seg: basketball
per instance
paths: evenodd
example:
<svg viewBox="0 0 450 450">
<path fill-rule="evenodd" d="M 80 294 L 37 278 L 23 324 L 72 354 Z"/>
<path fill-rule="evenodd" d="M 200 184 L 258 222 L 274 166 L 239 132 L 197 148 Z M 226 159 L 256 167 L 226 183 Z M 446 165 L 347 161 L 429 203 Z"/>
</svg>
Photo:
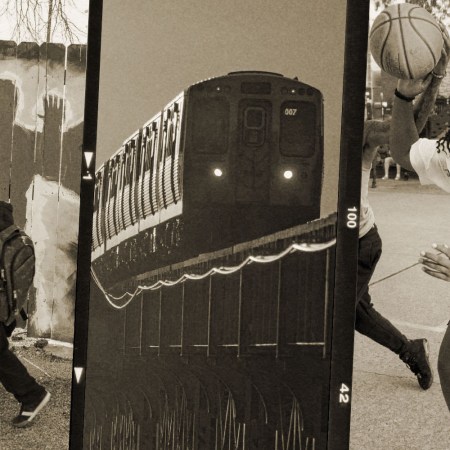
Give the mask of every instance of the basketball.
<svg viewBox="0 0 450 450">
<path fill-rule="evenodd" d="M 371 28 L 369 38 L 370 50 L 374 59 L 381 69 L 396 78 L 409 79 L 423 78 L 434 69 L 440 58 L 443 42 L 442 32 L 437 22 L 431 14 L 423 8 L 412 4 L 404 3 L 392 5 L 384 9 L 376 18 Z"/>
</svg>

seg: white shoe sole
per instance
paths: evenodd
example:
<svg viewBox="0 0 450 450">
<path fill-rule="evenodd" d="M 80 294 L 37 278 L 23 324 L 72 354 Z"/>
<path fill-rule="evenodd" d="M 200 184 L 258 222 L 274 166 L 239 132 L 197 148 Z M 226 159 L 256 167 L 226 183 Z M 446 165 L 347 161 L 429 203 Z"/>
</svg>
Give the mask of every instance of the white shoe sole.
<svg viewBox="0 0 450 450">
<path fill-rule="evenodd" d="M 47 391 L 45 396 L 33 412 L 22 412 L 22 416 L 28 417 L 29 418 L 25 421 L 17 424 L 13 424 L 14 426 L 19 427 L 25 427 L 29 425 L 34 419 L 37 415 L 46 405 L 49 401 L 52 395 L 48 392 Z"/>
</svg>

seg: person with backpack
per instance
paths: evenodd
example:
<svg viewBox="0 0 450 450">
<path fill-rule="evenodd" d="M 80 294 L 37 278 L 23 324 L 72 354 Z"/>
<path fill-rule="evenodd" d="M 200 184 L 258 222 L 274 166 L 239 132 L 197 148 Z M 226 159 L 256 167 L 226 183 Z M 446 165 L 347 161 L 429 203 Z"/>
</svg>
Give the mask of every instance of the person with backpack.
<svg viewBox="0 0 450 450">
<path fill-rule="evenodd" d="M 35 262 L 33 245 L 30 238 L 14 224 L 12 204 L 0 200 L 0 382 L 8 392 L 12 394 L 21 405 L 19 413 L 12 421 L 12 425 L 19 427 L 24 427 L 29 425 L 48 402 L 51 394 L 31 376 L 26 368 L 14 353 L 10 350 L 8 339 L 11 335 L 16 325 L 16 319 L 19 315 L 26 318 L 23 308 L 34 276 L 34 266 Z"/>
</svg>

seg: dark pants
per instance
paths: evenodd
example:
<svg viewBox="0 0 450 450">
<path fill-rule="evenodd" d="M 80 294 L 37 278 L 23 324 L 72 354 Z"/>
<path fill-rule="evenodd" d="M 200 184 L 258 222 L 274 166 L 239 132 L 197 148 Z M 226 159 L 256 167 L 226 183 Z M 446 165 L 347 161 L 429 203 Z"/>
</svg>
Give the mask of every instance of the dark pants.
<svg viewBox="0 0 450 450">
<path fill-rule="evenodd" d="M 378 343 L 398 354 L 406 350 L 408 344 L 408 340 L 397 328 L 374 309 L 372 304 L 368 286 L 378 261 L 382 252 L 382 242 L 375 225 L 366 235 L 359 239 L 358 271 L 356 312 L 355 329 L 362 334 L 367 336 Z"/>
<path fill-rule="evenodd" d="M 0 381 L 7 391 L 14 395 L 18 402 L 25 404 L 33 404 L 43 393 L 46 390 L 40 385 L 36 381 L 28 372 L 26 368 L 11 350 L 9 350 L 9 343 L 4 325 L 0 321 Z"/>
<path fill-rule="evenodd" d="M 450 322 L 447 329 L 440 347 L 438 361 L 438 370 L 441 384 L 441 388 L 444 395 L 445 400 L 450 411 Z"/>
</svg>

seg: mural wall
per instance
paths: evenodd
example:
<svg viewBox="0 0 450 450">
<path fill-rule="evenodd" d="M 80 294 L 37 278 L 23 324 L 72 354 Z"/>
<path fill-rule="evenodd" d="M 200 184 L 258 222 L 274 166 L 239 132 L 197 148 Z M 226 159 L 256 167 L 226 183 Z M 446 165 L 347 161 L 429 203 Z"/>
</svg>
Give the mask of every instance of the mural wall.
<svg viewBox="0 0 450 450">
<path fill-rule="evenodd" d="M 82 150 L 86 54 L 86 45 L 41 44 L 25 42 L 0 41 L 0 199 L 13 203 L 16 223 L 30 234 L 35 244 L 37 263 L 35 281 L 28 308 L 29 318 L 28 330 L 30 335 L 70 341 L 73 336 L 73 323 L 75 292 L 77 230 L 78 226 L 80 173 Z"/>
</svg>

